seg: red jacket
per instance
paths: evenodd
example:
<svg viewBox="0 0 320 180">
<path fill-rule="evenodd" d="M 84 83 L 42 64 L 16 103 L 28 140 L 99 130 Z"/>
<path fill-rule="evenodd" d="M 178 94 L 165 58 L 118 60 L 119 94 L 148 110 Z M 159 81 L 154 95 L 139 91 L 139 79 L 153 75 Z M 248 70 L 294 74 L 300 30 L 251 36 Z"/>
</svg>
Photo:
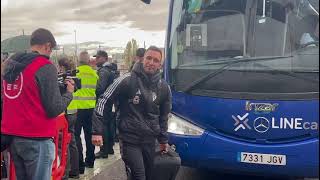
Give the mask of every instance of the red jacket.
<svg viewBox="0 0 320 180">
<path fill-rule="evenodd" d="M 38 70 L 43 66 L 52 63 L 42 56 L 38 56 L 23 70 L 13 83 L 9 83 L 3 79 L 3 112 L 1 126 L 1 132 L 4 134 L 17 136 L 24 137 L 52 137 L 55 135 L 55 131 L 56 123 L 55 118 L 49 118 L 46 113 L 41 101 L 40 92 L 36 82 L 35 75 Z"/>
</svg>

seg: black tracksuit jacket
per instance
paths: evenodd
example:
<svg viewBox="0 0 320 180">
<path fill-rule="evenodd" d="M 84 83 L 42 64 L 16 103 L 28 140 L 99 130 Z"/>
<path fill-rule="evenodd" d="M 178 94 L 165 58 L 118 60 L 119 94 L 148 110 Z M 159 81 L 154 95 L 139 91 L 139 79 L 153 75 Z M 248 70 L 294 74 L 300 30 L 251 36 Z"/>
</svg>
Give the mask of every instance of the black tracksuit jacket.
<svg viewBox="0 0 320 180">
<path fill-rule="evenodd" d="M 163 80 L 161 80 L 161 74 L 159 72 L 152 76 L 147 76 L 144 72 L 142 63 L 136 63 L 131 73 L 125 74 L 114 81 L 100 97 L 98 100 L 93 116 L 93 135 L 103 135 L 103 114 L 105 114 L 104 110 L 109 108 L 105 108 L 105 106 L 111 106 L 115 99 L 119 102 L 120 113 L 119 132 L 119 137 L 122 141 L 134 144 L 153 142 L 157 138 L 160 143 L 167 143 L 168 141 L 167 133 L 168 125 L 168 115 L 171 110 L 171 97 L 172 97 L 170 89 L 167 83 Z"/>
</svg>

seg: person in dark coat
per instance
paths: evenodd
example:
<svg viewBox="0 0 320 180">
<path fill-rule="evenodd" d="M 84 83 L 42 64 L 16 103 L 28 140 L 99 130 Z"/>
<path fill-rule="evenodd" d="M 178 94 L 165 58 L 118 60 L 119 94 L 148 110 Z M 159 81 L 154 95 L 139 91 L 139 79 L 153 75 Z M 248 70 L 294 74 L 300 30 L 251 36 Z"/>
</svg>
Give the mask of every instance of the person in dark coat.
<svg viewBox="0 0 320 180">
<path fill-rule="evenodd" d="M 168 115 L 171 110 L 171 93 L 170 88 L 166 82 L 162 80 L 160 70 L 163 64 L 162 51 L 155 46 L 151 46 L 145 53 L 143 63 L 139 62 L 134 65 L 132 72 L 125 74 L 114 81 L 100 97 L 96 105 L 93 116 L 92 143 L 97 146 L 103 145 L 103 124 L 106 107 L 112 106 L 113 101 L 118 100 L 120 110 L 119 135 L 122 158 L 135 180 L 151 180 L 151 177 L 155 152 L 155 143 L 157 139 L 160 144 L 160 151 L 167 152 L 168 144 L 168 138 L 167 134 L 168 124 Z"/>
<path fill-rule="evenodd" d="M 117 65 L 108 61 L 108 53 L 102 50 L 99 50 L 96 55 L 94 55 L 98 69 L 97 71 L 99 78 L 96 89 L 96 95 L 97 99 L 104 93 L 108 86 L 112 84 L 115 78 L 118 77 Z M 104 114 L 104 125 L 105 131 L 104 129 L 103 139 L 104 141 L 103 146 L 100 147 L 100 151 L 94 155 L 97 159 L 102 158 L 108 158 L 108 154 L 114 154 L 113 145 L 114 147 L 115 125 L 115 118 L 114 113 L 110 110 L 112 110 L 112 107 L 107 107 L 110 108 L 105 110 L 106 114 Z"/>
</svg>

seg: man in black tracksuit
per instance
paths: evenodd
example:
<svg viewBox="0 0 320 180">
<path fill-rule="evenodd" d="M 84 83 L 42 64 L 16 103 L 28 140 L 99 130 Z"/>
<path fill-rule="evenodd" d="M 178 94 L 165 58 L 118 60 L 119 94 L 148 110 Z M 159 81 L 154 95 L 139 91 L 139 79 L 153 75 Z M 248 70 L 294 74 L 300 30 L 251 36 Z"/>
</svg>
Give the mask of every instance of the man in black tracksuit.
<svg viewBox="0 0 320 180">
<path fill-rule="evenodd" d="M 121 143 L 122 157 L 126 165 L 131 171 L 132 175 L 135 180 L 150 180 L 152 171 L 155 148 L 155 141 L 158 139 L 161 151 L 167 152 L 168 144 L 167 132 L 168 126 L 168 115 L 171 110 L 171 92 L 167 83 L 161 79 L 160 70 L 162 66 L 162 53 L 159 48 L 152 46 L 145 53 L 143 63 L 136 63 L 131 73 L 128 73 L 118 78 L 114 82 L 104 93 L 99 99 L 95 109 L 93 120 L 93 132 L 92 141 L 94 145 L 100 146 L 103 142 L 102 137 L 103 117 L 105 106 L 111 106 L 114 100 L 118 100 L 120 109 L 119 138 Z"/>
<path fill-rule="evenodd" d="M 97 71 L 99 78 L 98 83 L 97 81 L 96 94 L 97 100 L 113 82 L 115 78 L 119 77 L 119 73 L 117 70 L 117 65 L 113 63 L 108 62 L 108 53 L 102 50 L 99 50 L 95 56 L 98 69 Z M 108 158 L 108 154 L 114 154 L 113 145 L 114 145 L 115 123 L 115 118 L 113 113 L 112 112 L 112 106 L 109 106 L 105 108 L 110 108 L 103 111 L 105 112 L 104 117 L 104 128 L 105 128 L 103 136 L 103 146 L 100 147 L 100 151 L 94 155 L 97 159 L 102 158 Z"/>
</svg>

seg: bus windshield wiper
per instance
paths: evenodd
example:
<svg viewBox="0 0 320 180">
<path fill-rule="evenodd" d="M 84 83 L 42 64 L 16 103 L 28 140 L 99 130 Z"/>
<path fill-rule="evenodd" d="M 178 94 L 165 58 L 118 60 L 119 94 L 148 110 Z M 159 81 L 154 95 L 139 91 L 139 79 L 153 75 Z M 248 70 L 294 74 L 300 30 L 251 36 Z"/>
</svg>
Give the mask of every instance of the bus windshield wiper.
<svg viewBox="0 0 320 180">
<path fill-rule="evenodd" d="M 247 58 L 237 59 L 227 63 L 220 68 L 203 76 L 198 79 L 194 81 L 190 84 L 183 88 L 182 87 L 182 92 L 189 92 L 195 88 L 197 86 L 202 83 L 223 72 L 230 67 L 235 64 L 247 62 L 260 61 L 270 60 L 279 59 L 291 58 L 294 56 L 273 56 L 271 57 Z M 221 62 L 208 62 L 210 63 L 200 64 L 202 65 L 221 64 L 223 63 Z M 225 64 L 225 61 L 224 62 Z"/>
<path fill-rule="evenodd" d="M 196 66 L 213 65 L 217 65 L 226 64 L 226 66 L 227 66 L 243 62 L 261 61 L 272 60 L 279 59 L 283 59 L 295 57 L 292 55 L 289 56 L 272 56 L 254 57 L 246 57 L 236 58 L 238 57 L 230 58 L 216 59 L 213 61 L 200 61 L 200 63 L 186 63 L 179 66 L 180 67 L 192 67 Z"/>
<path fill-rule="evenodd" d="M 276 69 L 272 68 L 272 67 L 257 63 L 256 63 L 257 65 L 263 67 L 263 68 L 267 68 L 270 70 L 266 72 L 272 73 L 276 73 L 285 75 L 301 79 L 314 83 L 319 83 L 319 80 L 308 78 L 304 76 L 297 74 L 297 72 L 300 73 L 319 73 L 319 71 L 299 71 L 295 72 L 289 71 L 283 71 Z"/>
</svg>

